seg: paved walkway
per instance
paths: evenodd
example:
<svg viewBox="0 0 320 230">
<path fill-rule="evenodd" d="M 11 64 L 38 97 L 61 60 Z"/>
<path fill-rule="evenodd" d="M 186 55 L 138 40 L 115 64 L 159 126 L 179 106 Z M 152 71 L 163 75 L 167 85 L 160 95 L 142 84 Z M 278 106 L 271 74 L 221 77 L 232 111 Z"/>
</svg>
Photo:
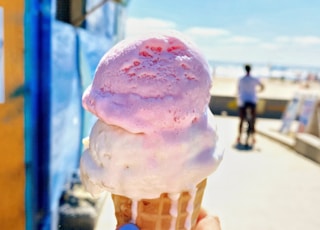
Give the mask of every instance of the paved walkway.
<svg viewBox="0 0 320 230">
<path fill-rule="evenodd" d="M 205 193 L 203 206 L 211 213 L 217 214 L 220 217 L 223 230 L 318 230 L 320 229 L 320 166 L 312 161 L 294 152 L 288 145 L 280 143 L 262 135 L 258 135 L 256 147 L 251 151 L 238 150 L 233 147 L 236 136 L 237 124 L 237 119 L 230 117 L 216 117 L 221 138 L 224 141 L 226 146 L 224 159 L 217 171 L 208 178 L 208 184 Z M 110 230 L 114 229 L 115 223 L 111 198 L 107 198 L 100 217 L 98 221 L 96 230 Z M 279 123 L 273 120 L 258 120 L 257 127 L 260 131 L 266 127 L 276 129 Z"/>
</svg>

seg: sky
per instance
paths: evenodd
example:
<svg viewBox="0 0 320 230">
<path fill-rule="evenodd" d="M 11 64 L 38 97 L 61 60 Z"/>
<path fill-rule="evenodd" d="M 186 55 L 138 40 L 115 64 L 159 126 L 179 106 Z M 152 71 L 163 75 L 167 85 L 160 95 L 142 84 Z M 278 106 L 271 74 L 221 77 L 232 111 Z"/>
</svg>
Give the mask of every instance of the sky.
<svg viewBox="0 0 320 230">
<path fill-rule="evenodd" d="M 129 37 L 153 31 L 172 30 L 178 30 L 191 39 L 201 50 L 208 60 L 217 61 L 240 62 L 274 65 L 286 65 L 320 67 L 320 0 L 173 0 L 130 0 L 128 5 L 126 27 L 126 36 Z"/>
</svg>

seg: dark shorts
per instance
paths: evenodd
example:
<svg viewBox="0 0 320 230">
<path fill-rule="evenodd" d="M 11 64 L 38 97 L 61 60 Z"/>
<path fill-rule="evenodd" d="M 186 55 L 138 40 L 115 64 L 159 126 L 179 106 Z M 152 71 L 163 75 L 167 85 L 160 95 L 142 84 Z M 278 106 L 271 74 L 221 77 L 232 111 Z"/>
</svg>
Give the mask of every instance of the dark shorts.
<svg viewBox="0 0 320 230">
<path fill-rule="evenodd" d="M 256 103 L 249 102 L 245 102 L 243 106 L 239 107 L 239 109 L 243 109 L 250 108 L 255 109 L 256 107 Z"/>
<path fill-rule="evenodd" d="M 249 102 L 245 102 L 243 106 L 239 107 L 239 116 L 242 118 L 244 118 L 246 113 L 246 109 L 249 108 L 251 109 L 251 113 L 255 118 L 256 104 L 256 103 Z"/>
</svg>

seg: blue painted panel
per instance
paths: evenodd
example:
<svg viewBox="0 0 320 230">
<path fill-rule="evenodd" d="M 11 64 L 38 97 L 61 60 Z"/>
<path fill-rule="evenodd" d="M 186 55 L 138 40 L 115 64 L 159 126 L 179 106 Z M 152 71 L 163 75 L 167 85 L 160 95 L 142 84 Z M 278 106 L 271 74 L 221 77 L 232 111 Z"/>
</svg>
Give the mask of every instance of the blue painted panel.
<svg viewBox="0 0 320 230">
<path fill-rule="evenodd" d="M 42 195 L 37 194 L 35 187 L 38 187 L 38 171 L 37 165 L 38 158 L 37 156 L 38 146 L 34 144 L 38 142 L 38 123 L 39 125 L 38 119 L 35 119 L 38 115 L 39 106 L 37 98 L 39 91 L 39 81 L 38 76 L 40 71 L 39 68 L 39 57 L 38 59 L 39 41 L 38 36 L 39 26 L 36 22 L 38 21 L 38 12 L 34 9 L 38 9 L 38 2 L 34 0 L 26 0 L 25 3 L 24 28 L 24 43 L 25 49 L 24 53 L 25 63 L 24 67 L 25 69 L 25 84 L 29 89 L 29 93 L 25 94 L 24 112 L 25 114 L 25 160 L 26 174 L 25 197 L 25 220 L 26 218 L 25 230 L 31 230 L 36 229 L 38 224 L 35 218 L 39 210 L 38 197 Z"/>
<path fill-rule="evenodd" d="M 82 29 L 78 29 L 79 39 L 79 47 L 85 59 L 86 60 L 83 62 L 87 62 L 91 76 L 90 81 L 93 79 L 94 73 L 97 65 L 102 56 L 110 49 L 113 44 L 113 43 L 112 39 L 104 37 L 105 36 L 94 34 Z"/>
<path fill-rule="evenodd" d="M 55 5 L 56 0 L 44 0 L 52 2 L 51 8 L 46 8 L 46 12 L 51 12 L 51 32 L 46 35 L 51 36 L 51 46 L 46 46 L 50 53 L 47 58 L 51 71 L 48 75 L 41 75 L 42 78 L 51 77 L 46 80 L 50 83 L 50 87 L 47 91 L 50 96 L 50 105 L 48 105 L 50 116 L 44 121 L 49 123 L 50 129 L 47 138 L 49 142 L 47 150 L 41 147 L 41 150 L 49 154 L 48 160 L 44 162 L 40 161 L 39 164 L 43 164 L 47 162 L 49 174 L 47 180 L 49 184 L 49 189 L 40 191 L 49 199 L 50 216 L 47 217 L 48 223 L 45 228 L 56 229 L 58 218 L 59 199 L 72 173 L 78 169 L 80 156 L 82 153 L 82 138 L 88 135 L 93 124 L 97 118 L 82 109 L 81 100 L 83 91 L 92 81 L 97 64 L 106 51 L 110 49 L 113 44 L 114 39 L 117 37 L 116 20 L 118 20 L 116 8 L 114 3 L 107 3 L 102 8 L 97 10 L 90 19 L 90 24 L 86 29 L 76 28 L 66 23 L 55 20 Z"/>
<path fill-rule="evenodd" d="M 97 33 L 110 39 L 112 39 L 116 34 L 115 26 L 116 24 L 116 14 L 117 3 L 116 3 L 112 1 L 108 1 L 102 6 L 101 6 L 95 10 L 87 16 L 85 22 L 85 26 L 88 31 L 93 33 Z M 102 0 L 87 0 L 86 3 L 86 12 L 89 12 L 102 2 L 100 1 Z"/>
<path fill-rule="evenodd" d="M 38 20 L 34 23 L 39 23 L 38 40 L 39 43 L 36 51 L 38 55 L 37 60 L 39 66 L 38 81 L 38 93 L 37 98 L 39 106 L 37 117 L 38 118 L 37 131 L 37 158 L 35 162 L 36 164 L 37 190 L 35 194 L 37 197 L 37 215 L 35 220 L 38 221 L 38 228 L 47 229 L 50 220 L 49 216 L 50 206 L 50 199 L 48 196 L 50 189 L 49 173 L 50 157 L 49 151 L 50 145 L 50 139 L 51 135 L 50 131 L 51 105 L 50 93 L 51 79 L 52 76 L 51 71 L 51 34 L 52 30 L 50 10 L 51 6 L 51 0 L 37 0 L 37 7 L 34 9 L 37 10 Z"/>
<path fill-rule="evenodd" d="M 78 166 L 81 144 L 81 122 L 82 118 L 81 99 L 82 91 L 78 69 L 78 58 L 76 44 L 77 43 L 75 29 L 70 25 L 57 21 L 52 21 L 52 60 L 51 103 L 51 119 L 50 123 L 51 127 L 50 148 L 50 208 L 52 213 L 56 212 L 58 205 L 58 201 L 65 184 L 67 180 Z"/>
<path fill-rule="evenodd" d="M 84 113 L 81 103 L 82 94 L 84 89 L 90 84 L 93 78 L 96 66 L 101 58 L 112 45 L 112 41 L 100 35 L 89 33 L 85 30 L 81 29 L 77 29 L 68 24 L 54 20 L 52 23 L 52 70 L 51 91 L 50 152 L 50 199 L 51 221 L 54 226 L 57 222 L 59 199 L 66 184 L 72 173 L 78 169 L 79 159 L 82 152 L 82 138 L 88 135 L 91 128 L 97 118 L 87 112 Z"/>
<path fill-rule="evenodd" d="M 111 48 L 112 44 L 112 39 L 104 37 L 105 36 L 90 33 L 87 31 L 82 29 L 78 29 L 79 44 L 78 49 L 79 47 L 79 64 L 80 73 L 82 81 L 82 88 L 86 89 L 92 81 L 94 76 L 95 70 L 100 60 L 105 53 Z M 96 120 L 96 117 L 90 113 L 84 110 L 83 133 L 83 137 L 88 136 L 91 128 Z"/>
</svg>

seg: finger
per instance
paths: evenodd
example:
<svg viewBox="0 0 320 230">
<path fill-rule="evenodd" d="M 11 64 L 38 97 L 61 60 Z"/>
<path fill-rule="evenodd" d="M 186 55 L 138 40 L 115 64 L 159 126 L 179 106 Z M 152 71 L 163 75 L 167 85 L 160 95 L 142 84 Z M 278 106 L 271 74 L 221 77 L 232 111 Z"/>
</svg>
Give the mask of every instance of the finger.
<svg viewBox="0 0 320 230">
<path fill-rule="evenodd" d="M 205 217 L 199 221 L 196 227 L 196 230 L 221 230 L 220 222 L 218 217 L 212 216 L 207 216 Z"/>
<path fill-rule="evenodd" d="M 202 207 L 199 213 L 198 220 L 197 218 L 197 223 L 208 215 L 207 211 L 204 209 Z"/>
</svg>

